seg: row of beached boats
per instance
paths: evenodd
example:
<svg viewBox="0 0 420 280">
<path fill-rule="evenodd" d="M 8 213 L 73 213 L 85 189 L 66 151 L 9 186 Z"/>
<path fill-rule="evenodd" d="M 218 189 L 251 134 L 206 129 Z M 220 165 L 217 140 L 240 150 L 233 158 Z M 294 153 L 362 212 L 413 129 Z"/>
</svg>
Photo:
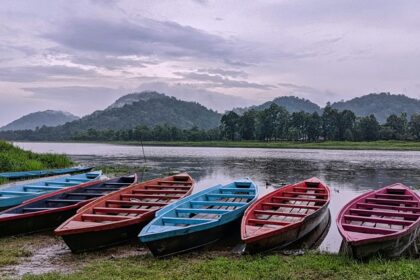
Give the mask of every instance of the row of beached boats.
<svg viewBox="0 0 420 280">
<path fill-rule="evenodd" d="M 72 252 L 83 252 L 108 247 L 137 237 L 141 243 L 146 245 L 155 256 L 168 256 L 192 250 L 214 242 L 222 238 L 227 232 L 240 231 L 246 252 L 255 253 L 283 248 L 305 237 L 329 217 L 330 190 L 328 186 L 315 177 L 295 184 L 282 187 L 259 198 L 257 185 L 249 178 L 240 179 L 225 185 L 217 185 L 192 194 L 196 182 L 186 173 L 138 183 L 136 175 L 107 179 L 101 178 L 101 172 L 90 172 L 84 174 L 65 176 L 28 183 L 19 183 L 14 186 L 0 189 L 0 204 L 6 207 L 15 206 L 0 213 L 0 236 L 18 235 L 53 229 L 56 235 L 61 236 Z M 362 259 L 375 255 L 390 257 L 418 254 L 420 245 L 420 195 L 400 183 L 358 196 L 343 207 L 337 219 L 338 228 L 344 240 L 342 250 L 355 257 Z"/>
</svg>

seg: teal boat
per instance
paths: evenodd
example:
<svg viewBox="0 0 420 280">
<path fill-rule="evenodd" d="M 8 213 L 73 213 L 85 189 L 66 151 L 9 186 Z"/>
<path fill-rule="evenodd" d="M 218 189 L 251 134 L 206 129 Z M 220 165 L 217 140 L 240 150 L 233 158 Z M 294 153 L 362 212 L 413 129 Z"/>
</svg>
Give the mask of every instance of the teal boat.
<svg viewBox="0 0 420 280">
<path fill-rule="evenodd" d="M 44 194 L 50 192 L 77 185 L 91 181 L 95 180 L 99 180 L 102 174 L 102 171 L 96 171 L 94 172 L 84 173 L 71 176 L 63 176 L 58 178 L 50 179 L 52 178 L 41 180 L 28 182 L 24 182 L 8 185 L 4 188 L 0 188 L 0 211 L 20 204 L 25 201 L 36 197 Z"/>
<path fill-rule="evenodd" d="M 139 236 L 140 241 L 149 247 L 154 256 L 167 256 L 188 251 L 211 243 L 218 240 L 238 221 L 242 218 L 244 212 L 253 201 L 255 201 L 258 195 L 258 188 L 254 182 L 247 178 L 238 180 L 226 185 L 219 185 L 209 188 L 171 204 L 158 211 L 154 220 L 144 227 Z"/>
<path fill-rule="evenodd" d="M 43 170 L 26 171 L 12 172 L 6 172 L 0 173 L 0 178 L 11 180 L 28 179 L 33 178 L 50 176 L 68 174 L 80 173 L 92 171 L 93 167 L 74 167 L 72 168 L 53 169 Z"/>
</svg>

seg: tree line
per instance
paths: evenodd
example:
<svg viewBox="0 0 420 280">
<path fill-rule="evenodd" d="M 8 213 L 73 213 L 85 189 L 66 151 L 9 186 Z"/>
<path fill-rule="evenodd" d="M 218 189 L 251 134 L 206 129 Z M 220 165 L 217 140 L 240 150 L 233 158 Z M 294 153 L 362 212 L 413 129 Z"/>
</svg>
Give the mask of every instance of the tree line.
<svg viewBox="0 0 420 280">
<path fill-rule="evenodd" d="M 228 140 L 234 141 L 247 140 L 272 141 L 303 141 L 310 142 L 327 140 L 336 141 L 364 141 L 387 140 L 420 140 L 420 114 L 413 114 L 409 120 L 405 112 L 399 115 L 390 115 L 384 124 L 380 124 L 374 115 L 358 117 L 350 110 L 339 111 L 327 105 L 322 114 L 316 113 L 298 112 L 290 113 L 284 108 L 273 103 L 269 108 L 260 111 L 252 110 L 245 112 L 241 115 L 231 111 L 223 115 L 219 127 L 208 130 L 201 129 L 194 127 L 190 129 L 183 129 L 165 124 L 152 127 L 142 125 L 131 129 L 101 130 L 91 129 L 76 132 L 66 131 L 59 131 L 52 127 L 42 127 L 35 130 L 7 131 L 0 131 L 0 139 L 11 140 L 44 141 L 62 141 L 66 140 L 85 141 L 205 141 Z"/>
</svg>

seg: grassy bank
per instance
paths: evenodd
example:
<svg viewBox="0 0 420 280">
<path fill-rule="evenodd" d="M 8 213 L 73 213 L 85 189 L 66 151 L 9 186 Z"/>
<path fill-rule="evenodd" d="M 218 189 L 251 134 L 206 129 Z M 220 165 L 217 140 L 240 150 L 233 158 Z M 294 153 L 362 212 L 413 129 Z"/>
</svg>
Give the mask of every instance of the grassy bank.
<svg viewBox="0 0 420 280">
<path fill-rule="evenodd" d="M 146 141 L 142 144 L 152 146 L 174 146 L 197 147 L 221 147 L 244 148 L 281 148 L 288 149 L 286 148 L 295 149 L 331 149 L 354 150 L 413 150 L 420 151 L 420 142 L 410 141 L 384 141 L 362 142 L 335 141 L 315 142 L 310 143 L 306 142 L 299 142 L 283 141 L 273 142 L 251 141 L 196 141 L 198 142 L 190 141 Z M 117 144 L 136 145 L 140 145 L 140 142 L 113 142 Z"/>
<path fill-rule="evenodd" d="M 220 257 L 198 256 L 192 259 L 187 256 L 169 259 L 157 260 L 150 257 L 132 257 L 114 260 L 108 260 L 91 263 L 79 272 L 67 274 L 50 273 L 37 276 L 28 275 L 23 279 L 75 279 L 79 280 L 86 279 L 407 279 L 420 279 L 420 260 L 381 261 L 377 260 L 366 263 L 359 263 L 342 256 L 323 254 L 310 253 L 302 256 L 284 256 L 276 255 L 257 257 Z"/>
<path fill-rule="evenodd" d="M 0 172 L 22 171 L 29 170 L 33 170 L 55 168 L 59 168 L 66 167 L 72 164 L 71 160 L 67 157 L 63 155 L 49 154 L 39 154 L 24 150 L 4 141 L 0 141 Z"/>
</svg>

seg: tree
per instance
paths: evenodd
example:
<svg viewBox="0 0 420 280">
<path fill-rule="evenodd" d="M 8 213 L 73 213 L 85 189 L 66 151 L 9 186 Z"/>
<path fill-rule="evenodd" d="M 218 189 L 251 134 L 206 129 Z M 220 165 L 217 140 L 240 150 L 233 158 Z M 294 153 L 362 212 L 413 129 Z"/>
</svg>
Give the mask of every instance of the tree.
<svg viewBox="0 0 420 280">
<path fill-rule="evenodd" d="M 238 127 L 238 122 L 240 118 L 239 115 L 232 111 L 231 111 L 221 117 L 221 130 L 224 137 L 231 140 L 235 140 L 235 135 L 237 131 Z"/>
<path fill-rule="evenodd" d="M 348 140 L 345 138 L 349 138 L 352 133 L 353 130 L 355 125 L 356 117 L 354 113 L 352 111 L 348 110 L 344 110 L 338 113 L 338 139 L 342 141 L 343 140 Z"/>
<path fill-rule="evenodd" d="M 387 138 L 390 139 L 395 139 L 402 140 L 407 138 L 408 126 L 407 114 L 402 112 L 400 116 L 393 114 L 388 117 L 386 121 L 385 126 L 389 128 L 389 130 L 391 138 Z"/>
<path fill-rule="evenodd" d="M 317 112 L 313 112 L 308 119 L 307 128 L 307 136 L 309 141 L 316 141 L 318 140 L 322 133 L 322 120 L 318 113 Z"/>
<path fill-rule="evenodd" d="M 338 140 L 339 138 L 339 114 L 337 110 L 332 108 L 329 104 L 327 104 L 322 115 L 322 126 L 323 132 L 322 134 L 325 140 Z"/>
<path fill-rule="evenodd" d="M 360 140 L 369 141 L 371 141 L 378 140 L 379 136 L 380 125 L 373 114 L 369 115 L 371 116 L 368 116 L 360 118 L 358 125 L 359 129 L 359 134 Z"/>
<path fill-rule="evenodd" d="M 252 110 L 249 110 L 244 113 L 240 118 L 239 123 L 239 132 L 242 139 L 246 140 L 250 140 L 255 139 L 256 125 L 256 111 Z"/>
<path fill-rule="evenodd" d="M 411 117 L 409 125 L 410 130 L 416 140 L 420 140 L 420 114 L 413 114 Z"/>
</svg>

